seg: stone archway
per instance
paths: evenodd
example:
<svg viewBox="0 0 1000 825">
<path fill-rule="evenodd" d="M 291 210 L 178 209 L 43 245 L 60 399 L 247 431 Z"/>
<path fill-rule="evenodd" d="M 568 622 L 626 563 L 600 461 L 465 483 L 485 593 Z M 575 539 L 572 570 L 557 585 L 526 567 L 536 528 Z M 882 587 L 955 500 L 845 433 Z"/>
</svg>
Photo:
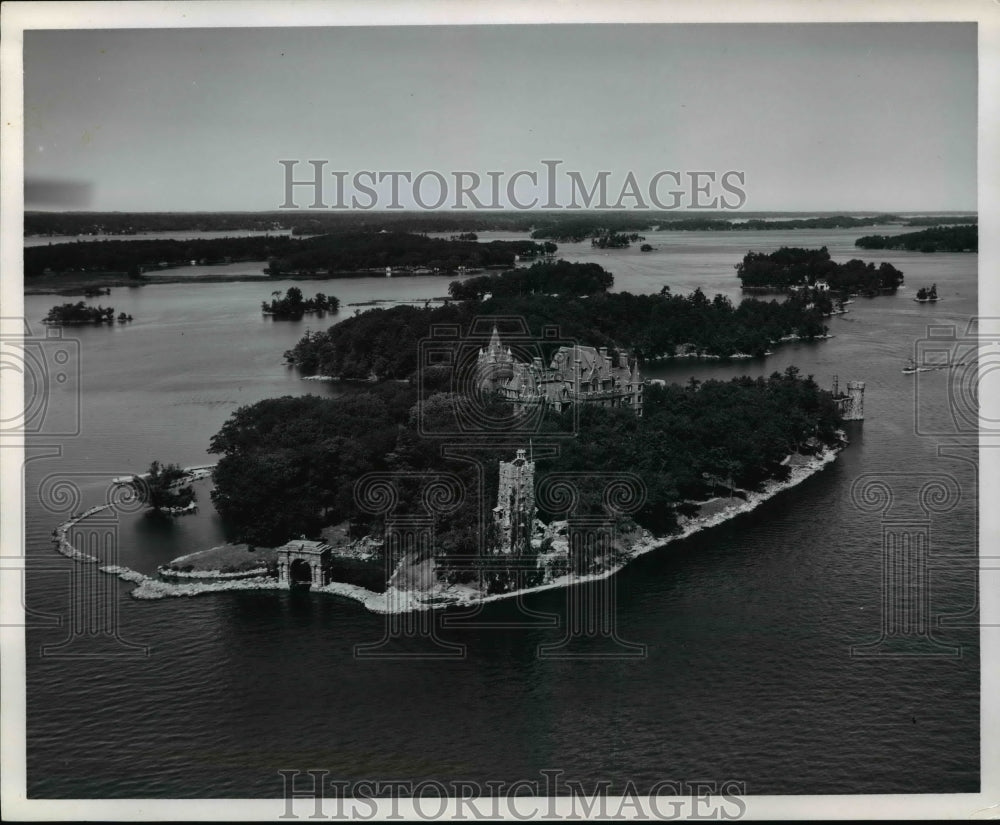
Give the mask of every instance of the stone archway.
<svg viewBox="0 0 1000 825">
<path fill-rule="evenodd" d="M 312 565 L 307 561 L 300 558 L 296 558 L 290 562 L 288 575 L 290 584 L 311 584 L 313 579 Z"/>
<path fill-rule="evenodd" d="M 332 548 L 324 543 L 302 539 L 290 542 L 278 549 L 278 576 L 280 581 L 289 585 L 310 585 L 320 588 L 327 583 L 327 574 Z"/>
</svg>

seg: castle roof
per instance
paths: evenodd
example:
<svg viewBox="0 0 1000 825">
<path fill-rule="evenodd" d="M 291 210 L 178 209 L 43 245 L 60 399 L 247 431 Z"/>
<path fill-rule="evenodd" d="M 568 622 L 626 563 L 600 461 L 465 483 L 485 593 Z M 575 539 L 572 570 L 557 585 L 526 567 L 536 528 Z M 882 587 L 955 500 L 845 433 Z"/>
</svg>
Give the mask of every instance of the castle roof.
<svg viewBox="0 0 1000 825">
<path fill-rule="evenodd" d="M 570 347 L 563 346 L 554 354 L 550 368 L 556 370 L 575 369 L 578 362 L 585 380 L 591 380 L 595 377 L 601 380 L 617 377 L 623 379 L 627 378 L 632 374 L 628 366 L 615 366 L 610 356 L 605 356 L 594 347 L 588 346 L 575 345 Z"/>
<path fill-rule="evenodd" d="M 502 345 L 496 325 L 494 324 L 488 347 L 488 351 L 499 351 L 502 349 Z"/>
<path fill-rule="evenodd" d="M 527 365 L 520 362 L 514 362 L 513 367 L 513 375 L 504 385 L 505 389 L 518 392 L 533 391 L 536 389 L 536 382 Z"/>
</svg>

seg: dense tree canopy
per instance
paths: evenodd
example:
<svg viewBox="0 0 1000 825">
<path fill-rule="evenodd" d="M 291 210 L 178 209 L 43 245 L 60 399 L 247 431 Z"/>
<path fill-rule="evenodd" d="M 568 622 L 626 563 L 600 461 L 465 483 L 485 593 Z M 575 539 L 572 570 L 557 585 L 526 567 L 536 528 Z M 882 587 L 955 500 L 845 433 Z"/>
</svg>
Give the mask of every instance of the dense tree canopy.
<svg viewBox="0 0 1000 825">
<path fill-rule="evenodd" d="M 487 294 L 494 296 L 515 296 L 539 293 L 549 294 L 589 295 L 611 289 L 614 280 L 611 274 L 595 263 L 571 263 L 561 260 L 553 262 L 538 262 L 529 267 L 506 272 L 475 277 L 450 283 L 449 292 L 454 299 L 468 301 L 482 300 Z"/>
<path fill-rule="evenodd" d="M 146 269 L 185 266 L 193 262 L 204 264 L 218 264 L 243 261 L 262 261 L 271 256 L 278 255 L 297 242 L 287 236 L 245 237 L 181 240 L 166 239 L 83 241 L 26 247 L 24 251 L 25 278 L 40 275 L 47 270 L 58 272 L 82 271 L 127 273 L 136 276 Z"/>
<path fill-rule="evenodd" d="M 419 479 L 439 470 L 457 474 L 469 494 L 454 512 L 436 515 L 440 554 L 475 554 L 481 545 L 480 503 L 496 502 L 498 461 L 511 459 L 513 452 L 490 437 L 475 452 L 483 468 L 484 489 L 479 490 L 476 465 L 445 457 L 435 433 L 454 432 L 459 408 L 471 400 L 452 393 L 438 393 L 419 401 L 413 387 L 389 383 L 334 398 L 306 397 L 269 399 L 237 410 L 211 442 L 210 451 L 221 455 L 215 474 L 213 502 L 240 539 L 274 545 L 300 535 L 314 536 L 325 523 L 370 519 L 354 499 L 354 481 L 370 470 L 409 472 L 408 480 L 399 482 L 397 514 L 424 512 Z M 551 472 L 637 472 L 646 484 L 648 498 L 635 520 L 657 533 L 666 534 L 676 527 L 677 508 L 687 499 L 701 500 L 737 487 L 755 489 L 770 478 L 786 478 L 788 469 L 780 463 L 789 453 L 835 442 L 840 419 L 829 393 L 792 368 L 765 378 L 647 387 L 643 419 L 624 409 L 584 406 L 574 430 L 569 414 L 548 413 L 535 443 L 554 437 L 560 445 L 559 457 L 538 463 L 539 478 Z M 580 500 L 581 511 L 601 509 L 600 489 L 596 486 Z M 492 400 L 491 413 L 513 417 L 506 404 Z"/>
<path fill-rule="evenodd" d="M 186 472 L 177 464 L 163 464 L 155 459 L 150 466 L 143 483 L 136 486 L 141 499 L 156 512 L 166 509 L 186 507 L 197 499 L 192 486 L 183 483 L 188 477 Z"/>
<path fill-rule="evenodd" d="M 209 265 L 245 261 L 267 261 L 269 275 L 329 273 L 333 275 L 391 267 L 455 270 L 460 267 L 475 268 L 513 265 L 516 257 L 531 258 L 555 252 L 555 245 L 522 240 L 481 243 L 471 240 L 451 240 L 407 233 L 405 232 L 349 232 L 298 239 L 284 235 L 193 239 L 189 240 L 155 239 L 83 241 L 25 247 L 25 276 L 30 277 L 53 271 L 119 272 L 137 276 L 146 270 L 185 266 L 194 263 Z"/>
<path fill-rule="evenodd" d="M 272 299 L 269 303 L 265 301 L 261 304 L 262 311 L 280 320 L 299 320 L 307 313 L 314 313 L 337 312 L 339 308 L 339 299 L 334 296 L 327 296 L 323 293 L 318 293 L 313 298 L 305 299 L 299 287 L 289 287 L 284 297 L 280 297 L 280 291 L 272 293 Z"/>
<path fill-rule="evenodd" d="M 825 246 L 819 249 L 810 249 L 783 247 L 772 253 L 750 251 L 736 267 L 737 275 L 745 289 L 787 289 L 792 287 L 813 286 L 819 280 L 825 280 L 832 289 L 845 292 L 877 292 L 881 290 L 895 290 L 903 281 L 903 273 L 887 262 L 882 262 L 877 269 L 874 264 L 853 259 L 844 264 L 839 264 L 831 260 L 828 250 Z"/>
<path fill-rule="evenodd" d="M 978 224 L 955 226 L 937 226 L 920 231 L 892 236 L 878 235 L 865 236 L 856 240 L 855 245 L 864 249 L 882 249 L 905 250 L 925 252 L 978 252 Z"/>
<path fill-rule="evenodd" d="M 95 307 L 89 306 L 82 301 L 74 303 L 65 303 L 51 308 L 44 319 L 44 323 L 58 325 L 71 325 L 113 323 L 114 319 L 114 308 L 101 306 Z"/>
<path fill-rule="evenodd" d="M 899 222 L 900 218 L 889 213 L 868 217 L 855 217 L 842 215 L 808 218 L 768 219 L 754 218 L 731 220 L 703 217 L 668 219 L 659 224 L 658 229 L 662 231 L 684 230 L 735 231 L 757 231 L 803 229 L 826 229 L 849 228 L 878 225 Z"/>
<path fill-rule="evenodd" d="M 286 354 L 286 360 L 307 372 L 354 379 L 408 378 L 417 370 L 419 342 L 429 339 L 433 325 L 448 324 L 467 330 L 475 317 L 483 315 L 524 317 L 532 333 L 546 346 L 540 334 L 544 326 L 558 326 L 561 339 L 633 353 L 645 361 L 689 352 L 725 358 L 741 352 L 760 357 L 787 335 L 812 340 L 826 333 L 821 308 L 804 302 L 746 299 L 736 306 L 720 294 L 709 300 L 699 289 L 689 296 L 672 295 L 667 288 L 655 296 L 597 292 L 584 297 L 524 293 L 506 294 L 507 275 L 499 282 L 505 285 L 488 300 L 426 308 L 403 306 L 367 311 L 321 332 L 309 332 Z M 467 290 L 479 296 L 492 280 L 474 285 Z M 530 284 L 514 272 L 512 283 L 527 289 Z M 566 264 L 568 268 L 594 265 Z M 463 283 L 458 292 L 466 295 Z"/>
<path fill-rule="evenodd" d="M 352 232 L 305 238 L 269 261 L 269 274 L 274 275 L 307 272 L 350 272 L 389 267 L 434 269 L 452 271 L 461 267 L 474 268 L 514 265 L 515 256 L 530 257 L 545 253 L 543 246 L 528 240 L 480 242 L 469 240 L 452 240 L 408 233 L 384 232 Z"/>
<path fill-rule="evenodd" d="M 655 296 L 604 292 L 613 282 L 612 276 L 595 264 L 557 262 L 451 284 L 452 294 L 465 300 L 460 304 L 420 308 L 404 306 L 367 311 L 321 332 L 310 332 L 286 353 L 286 360 L 307 372 L 355 379 L 408 378 L 416 371 L 419 342 L 428 339 L 433 325 L 447 324 L 466 329 L 477 315 L 517 316 L 525 319 L 531 331 L 538 336 L 543 326 L 558 326 L 562 338 L 633 353 L 645 361 L 690 352 L 721 357 L 742 353 L 759 356 L 787 335 L 809 340 L 826 334 L 821 308 L 803 301 L 762 301 L 748 298 L 736 306 L 719 294 L 710 300 L 698 289 L 688 297 L 671 294 L 668 287 Z M 569 290 L 569 296 L 550 294 Z"/>
</svg>

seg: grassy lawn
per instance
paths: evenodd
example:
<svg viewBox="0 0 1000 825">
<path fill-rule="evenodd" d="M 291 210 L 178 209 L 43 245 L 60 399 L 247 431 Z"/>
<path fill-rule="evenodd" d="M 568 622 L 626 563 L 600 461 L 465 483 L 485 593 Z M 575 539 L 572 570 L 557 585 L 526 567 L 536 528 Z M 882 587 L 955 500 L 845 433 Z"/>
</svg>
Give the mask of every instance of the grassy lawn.
<svg viewBox="0 0 1000 825">
<path fill-rule="evenodd" d="M 277 562 L 277 549 L 260 547 L 250 552 L 247 544 L 226 544 L 176 558 L 164 568 L 185 572 L 204 571 L 239 572 L 275 566 Z"/>
</svg>

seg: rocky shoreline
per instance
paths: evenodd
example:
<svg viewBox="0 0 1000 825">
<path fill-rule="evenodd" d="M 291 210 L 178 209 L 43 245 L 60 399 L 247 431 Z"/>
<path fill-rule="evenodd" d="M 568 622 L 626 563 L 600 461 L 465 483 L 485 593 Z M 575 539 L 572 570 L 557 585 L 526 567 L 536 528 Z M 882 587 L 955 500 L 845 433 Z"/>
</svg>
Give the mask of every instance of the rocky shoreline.
<svg viewBox="0 0 1000 825">
<path fill-rule="evenodd" d="M 835 460 L 844 444 L 828 449 L 792 467 L 788 480 L 767 482 L 761 492 L 741 491 L 747 498 L 714 499 L 700 504 L 716 504 L 711 513 L 681 519 L 681 532 L 660 538 L 640 528 L 638 538 L 621 555 L 621 561 L 592 574 L 565 574 L 534 586 L 488 595 L 472 587 L 438 582 L 428 588 L 399 588 L 391 584 L 382 594 L 347 582 L 331 582 L 324 586 L 311 588 L 310 592 L 329 594 L 351 599 L 360 603 L 372 613 L 390 614 L 430 610 L 453 606 L 463 607 L 518 597 L 526 594 L 567 587 L 610 577 L 636 558 L 751 511 L 784 490 L 800 484 Z M 98 564 L 100 571 L 137 585 L 129 594 L 140 601 L 172 597 L 185 597 L 238 590 L 290 590 L 289 584 L 267 575 L 260 575 L 266 568 L 228 573 L 221 571 L 180 571 L 162 567 L 157 576 L 151 576 L 121 565 L 100 565 L 100 560 L 76 549 L 67 537 L 70 530 L 81 521 L 114 505 L 106 504 L 91 508 L 61 524 L 53 533 L 57 551 L 76 562 Z M 549 525 L 557 532 L 558 525 Z"/>
</svg>

